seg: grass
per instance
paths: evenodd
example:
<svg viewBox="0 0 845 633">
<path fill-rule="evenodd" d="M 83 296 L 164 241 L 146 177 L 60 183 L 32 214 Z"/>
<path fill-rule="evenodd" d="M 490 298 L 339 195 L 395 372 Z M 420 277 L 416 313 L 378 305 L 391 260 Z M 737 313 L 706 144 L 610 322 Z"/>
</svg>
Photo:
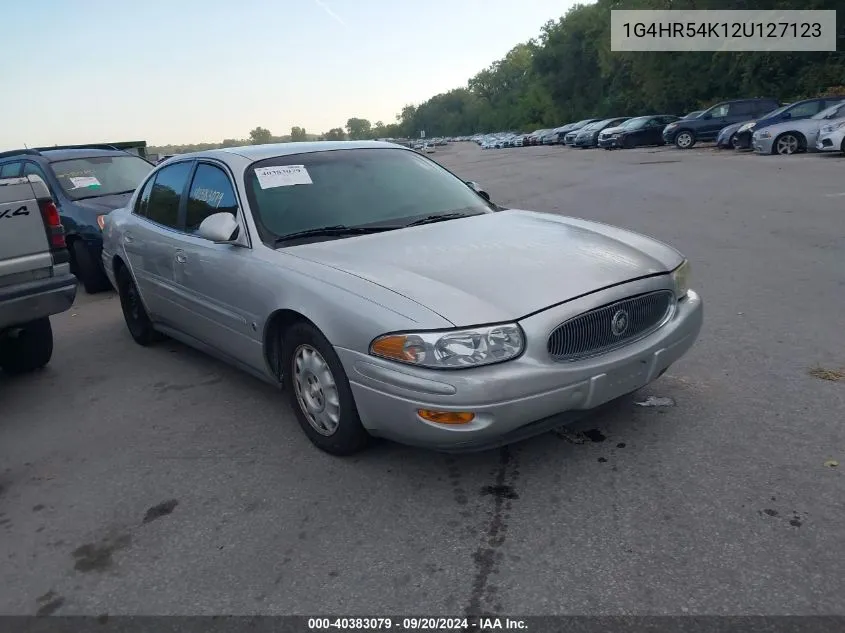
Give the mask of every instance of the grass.
<svg viewBox="0 0 845 633">
<path fill-rule="evenodd" d="M 829 369 L 819 366 L 809 369 L 809 375 L 818 379 L 836 382 L 845 382 L 845 368 L 837 370 Z"/>
</svg>

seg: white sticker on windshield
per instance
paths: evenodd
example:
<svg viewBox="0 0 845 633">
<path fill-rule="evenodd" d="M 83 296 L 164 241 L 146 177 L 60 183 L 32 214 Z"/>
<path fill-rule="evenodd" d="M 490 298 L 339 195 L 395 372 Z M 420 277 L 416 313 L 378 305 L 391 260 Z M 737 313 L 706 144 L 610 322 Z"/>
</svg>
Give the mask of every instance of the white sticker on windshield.
<svg viewBox="0 0 845 633">
<path fill-rule="evenodd" d="M 284 165 L 286 166 L 267 167 L 257 168 L 255 171 L 260 187 L 264 189 L 296 185 L 313 184 L 310 176 L 304 165 Z"/>
<path fill-rule="evenodd" d="M 75 189 L 94 187 L 99 187 L 102 185 L 97 178 L 92 176 L 87 176 L 85 177 L 73 177 L 69 178 Z"/>
</svg>

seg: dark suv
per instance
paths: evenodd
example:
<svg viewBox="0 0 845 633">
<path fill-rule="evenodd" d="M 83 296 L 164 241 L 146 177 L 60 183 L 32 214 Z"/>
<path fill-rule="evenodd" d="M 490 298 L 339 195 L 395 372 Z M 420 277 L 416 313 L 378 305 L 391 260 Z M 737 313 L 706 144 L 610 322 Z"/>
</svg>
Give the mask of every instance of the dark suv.
<svg viewBox="0 0 845 633">
<path fill-rule="evenodd" d="M 720 131 L 725 127 L 732 124 L 745 122 L 772 111 L 780 106 L 777 100 L 769 98 L 754 98 L 727 101 L 721 102 L 709 108 L 693 119 L 686 119 L 669 124 L 663 131 L 664 142 L 673 144 L 680 149 L 690 149 L 699 141 L 711 141 L 716 139 Z"/>
<path fill-rule="evenodd" d="M 110 283 L 105 274 L 101 259 L 103 218 L 112 211 L 125 205 L 138 185 L 153 168 L 151 163 L 134 154 L 104 146 L 68 146 L 64 147 L 16 150 L 0 153 L 0 178 L 37 175 L 45 182 L 58 209 L 70 254 L 70 269 L 90 294 L 111 288 Z"/>
</svg>

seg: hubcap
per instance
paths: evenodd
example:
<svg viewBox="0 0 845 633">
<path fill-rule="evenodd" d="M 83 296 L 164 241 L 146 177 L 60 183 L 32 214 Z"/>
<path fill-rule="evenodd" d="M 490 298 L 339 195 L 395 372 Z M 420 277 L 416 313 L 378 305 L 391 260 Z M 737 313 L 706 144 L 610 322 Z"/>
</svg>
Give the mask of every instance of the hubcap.
<svg viewBox="0 0 845 633">
<path fill-rule="evenodd" d="M 328 364 L 319 352 L 309 345 L 301 345 L 294 351 L 293 362 L 293 383 L 295 394 L 301 410 L 311 426 L 321 435 L 330 436 L 336 432 L 340 421 L 340 405 L 337 385 Z"/>
<path fill-rule="evenodd" d="M 795 136 L 787 135 L 778 140 L 777 147 L 778 154 L 792 154 L 796 152 L 798 148 L 798 140 Z"/>
<path fill-rule="evenodd" d="M 691 142 L 691 135 L 687 133 L 683 133 L 678 136 L 678 142 L 679 146 L 684 147 L 684 148 L 689 146 Z"/>
</svg>

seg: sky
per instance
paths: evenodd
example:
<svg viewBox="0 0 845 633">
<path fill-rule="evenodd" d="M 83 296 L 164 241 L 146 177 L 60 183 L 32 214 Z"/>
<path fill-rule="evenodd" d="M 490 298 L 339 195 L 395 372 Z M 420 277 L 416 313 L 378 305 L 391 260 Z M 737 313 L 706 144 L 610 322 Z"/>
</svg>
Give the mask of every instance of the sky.
<svg viewBox="0 0 845 633">
<path fill-rule="evenodd" d="M 312 134 L 343 126 L 351 116 L 392 123 L 403 106 L 465 84 L 470 77 L 507 53 L 515 45 L 537 36 L 547 20 L 560 18 L 576 2 L 569 0 L 43 0 L 37 2 L 5 2 L 3 43 L 7 61 L 0 65 L 0 84 L 4 98 L 0 103 L 0 150 L 47 145 L 145 140 L 151 145 L 217 142 L 225 138 L 245 138 L 256 125 L 268 128 L 275 135 L 289 134 L 291 126 L 302 126 Z"/>
</svg>

